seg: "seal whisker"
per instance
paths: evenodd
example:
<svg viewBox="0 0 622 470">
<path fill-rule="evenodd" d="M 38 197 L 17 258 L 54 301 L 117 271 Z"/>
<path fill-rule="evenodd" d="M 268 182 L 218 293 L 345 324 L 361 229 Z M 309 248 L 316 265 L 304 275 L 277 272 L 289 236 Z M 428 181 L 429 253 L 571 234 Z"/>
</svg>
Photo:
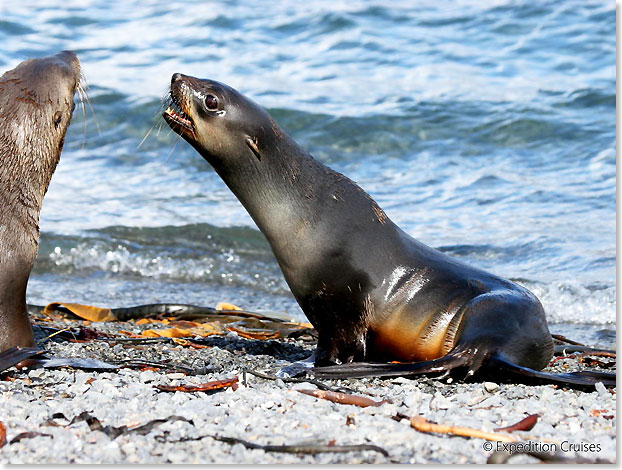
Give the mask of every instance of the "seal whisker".
<svg viewBox="0 0 622 470">
<path fill-rule="evenodd" d="M 83 95 L 90 110 L 93 116 L 94 121 L 98 131 L 98 134 L 101 135 L 101 128 L 97 119 L 95 111 L 89 96 L 89 88 L 88 83 L 84 74 L 81 74 L 81 78 L 79 84 L 78 89 L 83 92 Z"/>
<path fill-rule="evenodd" d="M 81 74 L 80 79 L 77 85 L 76 89 L 78 94 L 83 121 L 83 134 L 81 148 L 85 148 L 87 129 L 87 120 L 85 103 L 86 95 L 86 90 L 84 89 L 82 84 L 84 80 L 83 74 Z"/>
<path fill-rule="evenodd" d="M 161 133 L 163 128 L 163 123 L 161 122 L 160 121 L 157 125 L 157 136 L 160 136 Z M 169 132 L 173 132 L 170 129 L 169 127 Z"/>
<path fill-rule="evenodd" d="M 155 127 L 158 124 L 154 123 L 151 127 L 146 133 L 145 135 L 137 146 L 137 149 L 141 149 L 140 148 L 152 132 Z"/>
<path fill-rule="evenodd" d="M 154 114 L 154 115 L 152 119 L 153 124 L 150 128 L 146 133 L 140 142 L 137 146 L 137 149 L 139 149 L 157 126 L 158 127 L 158 131 L 157 135 L 159 135 L 159 133 L 162 127 L 162 123 L 158 118 L 160 113 L 159 111 Z"/>
<path fill-rule="evenodd" d="M 168 161 L 171 156 L 175 150 L 177 145 L 177 142 L 179 141 L 175 141 L 175 143 L 173 147 L 172 147 L 170 151 L 165 158 L 164 161 Z"/>
<path fill-rule="evenodd" d="M 159 110 L 155 112 L 152 118 L 153 125 L 150 128 L 146 133 L 140 142 L 137 146 L 137 149 L 141 148 L 141 147 L 150 135 L 152 134 L 153 130 L 157 128 L 156 136 L 159 136 L 163 126 L 162 122 L 159 118 L 162 113 L 166 108 L 166 100 L 167 98 L 166 95 L 159 101 L 161 101 Z M 169 127 L 169 132 L 173 132 L 172 131 Z"/>
</svg>

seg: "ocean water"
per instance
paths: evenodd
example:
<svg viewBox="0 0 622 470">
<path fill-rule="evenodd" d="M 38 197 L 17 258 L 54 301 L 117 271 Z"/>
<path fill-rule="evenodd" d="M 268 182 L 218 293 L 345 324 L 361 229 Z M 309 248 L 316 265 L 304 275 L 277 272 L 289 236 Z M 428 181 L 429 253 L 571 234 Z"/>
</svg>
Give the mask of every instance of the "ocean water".
<svg viewBox="0 0 622 470">
<path fill-rule="evenodd" d="M 0 71 L 8 70 L 24 59 L 72 48 L 81 60 L 90 102 L 76 108 L 60 163 L 47 194 L 41 216 L 41 245 L 28 290 L 28 302 L 71 301 L 114 307 L 157 302 L 176 302 L 209 305 L 225 300 L 250 309 L 303 319 L 265 240 L 239 202 L 204 160 L 164 124 L 159 112 L 173 72 L 225 81 L 264 106 L 290 135 L 318 159 L 360 183 L 404 230 L 419 240 L 467 262 L 523 284 L 540 297 L 553 331 L 593 344 L 609 346 L 615 342 L 616 290 L 615 4 L 610 1 L 393 1 L 188 1 L 0 0 Z"/>
</svg>

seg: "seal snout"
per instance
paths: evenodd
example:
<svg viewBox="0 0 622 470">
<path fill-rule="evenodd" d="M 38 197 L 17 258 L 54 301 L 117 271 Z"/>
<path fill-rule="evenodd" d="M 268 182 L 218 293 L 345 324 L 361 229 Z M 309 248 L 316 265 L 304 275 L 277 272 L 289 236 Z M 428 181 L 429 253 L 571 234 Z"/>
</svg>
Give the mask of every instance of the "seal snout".
<svg viewBox="0 0 622 470">
<path fill-rule="evenodd" d="M 64 50 L 57 54 L 56 53 L 56 57 L 61 58 L 63 62 L 74 65 L 79 65 L 79 60 L 75 52 L 70 50 Z"/>
<path fill-rule="evenodd" d="M 182 79 L 184 76 L 183 74 L 179 73 L 174 73 L 172 76 L 171 80 L 171 84 L 173 84 L 178 81 Z"/>
<path fill-rule="evenodd" d="M 76 82 L 79 82 L 80 75 L 81 73 L 79 60 L 75 52 L 69 50 L 65 50 L 53 56 L 53 57 L 57 66 L 66 71 L 68 75 L 76 80 Z"/>
<path fill-rule="evenodd" d="M 194 138 L 194 124 L 191 118 L 187 113 L 187 98 L 185 97 L 184 84 L 182 81 L 186 76 L 179 73 L 172 74 L 169 99 L 166 110 L 162 114 L 165 120 L 174 131 L 181 135 L 188 134 Z"/>
</svg>

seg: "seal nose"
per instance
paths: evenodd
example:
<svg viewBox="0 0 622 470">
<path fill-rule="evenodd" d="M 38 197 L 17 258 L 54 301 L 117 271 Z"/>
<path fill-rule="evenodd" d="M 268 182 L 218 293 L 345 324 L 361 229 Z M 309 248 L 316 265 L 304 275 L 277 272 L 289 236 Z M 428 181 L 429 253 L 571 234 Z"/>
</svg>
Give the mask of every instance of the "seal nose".
<svg viewBox="0 0 622 470">
<path fill-rule="evenodd" d="M 80 69 L 80 63 L 78 58 L 75 52 L 68 50 L 64 50 L 51 57 L 48 59 L 46 59 L 57 66 L 59 70 L 63 71 L 67 76 L 76 78 L 76 81 L 79 81 Z"/>
<path fill-rule="evenodd" d="M 70 50 L 65 50 L 55 55 L 58 57 L 62 59 L 68 63 L 78 63 L 79 61 L 77 56 L 75 52 Z"/>
<path fill-rule="evenodd" d="M 175 73 L 172 75 L 171 82 L 172 84 L 179 80 L 183 77 L 183 75 L 179 73 Z"/>
</svg>

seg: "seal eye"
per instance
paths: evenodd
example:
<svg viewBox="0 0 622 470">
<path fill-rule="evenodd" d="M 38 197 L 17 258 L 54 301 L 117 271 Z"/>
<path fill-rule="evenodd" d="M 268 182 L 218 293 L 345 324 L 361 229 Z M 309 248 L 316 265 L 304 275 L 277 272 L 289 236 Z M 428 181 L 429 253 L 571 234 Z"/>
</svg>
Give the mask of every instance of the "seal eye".
<svg viewBox="0 0 622 470">
<path fill-rule="evenodd" d="M 216 111 L 218 108 L 218 98 L 212 94 L 208 94 L 204 99 L 207 110 L 212 111 Z"/>
<path fill-rule="evenodd" d="M 59 111 L 57 111 L 54 115 L 53 120 L 55 128 L 59 128 L 58 127 L 61 122 L 62 118 L 62 113 Z"/>
</svg>

